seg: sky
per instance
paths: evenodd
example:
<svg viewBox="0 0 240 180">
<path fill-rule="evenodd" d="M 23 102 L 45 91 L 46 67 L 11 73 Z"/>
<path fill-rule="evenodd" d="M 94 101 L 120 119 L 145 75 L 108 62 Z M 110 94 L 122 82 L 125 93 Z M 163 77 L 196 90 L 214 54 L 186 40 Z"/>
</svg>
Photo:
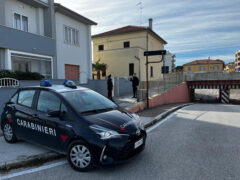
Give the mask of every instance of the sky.
<svg viewBox="0 0 240 180">
<path fill-rule="evenodd" d="M 240 49 L 240 0 L 103 0 L 55 0 L 56 3 L 60 3 L 65 6 L 78 13 L 98 23 L 98 26 L 92 26 L 92 35 L 129 25 L 144 26 L 148 26 L 148 19 L 153 17 L 153 30 L 165 40 L 169 43 L 165 47 L 165 49 L 176 55 L 176 65 L 181 65 L 194 60 L 211 58 L 224 60 L 226 63 L 234 61 L 236 51 Z M 136 5 L 140 3 L 141 5 Z"/>
</svg>

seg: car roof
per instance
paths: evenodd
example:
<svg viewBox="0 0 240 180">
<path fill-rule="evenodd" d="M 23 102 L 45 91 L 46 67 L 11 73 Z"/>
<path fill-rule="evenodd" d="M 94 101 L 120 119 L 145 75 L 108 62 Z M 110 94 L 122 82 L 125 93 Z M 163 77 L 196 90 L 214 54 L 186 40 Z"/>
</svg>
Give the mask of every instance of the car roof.
<svg viewBox="0 0 240 180">
<path fill-rule="evenodd" d="M 64 85 L 53 85 L 48 87 L 42 86 L 31 86 L 19 88 L 20 89 L 22 90 L 27 89 L 42 89 L 55 91 L 59 93 L 72 91 L 81 90 L 89 90 L 89 89 L 84 87 L 78 86 L 76 87 L 78 88 L 71 88 Z"/>
</svg>

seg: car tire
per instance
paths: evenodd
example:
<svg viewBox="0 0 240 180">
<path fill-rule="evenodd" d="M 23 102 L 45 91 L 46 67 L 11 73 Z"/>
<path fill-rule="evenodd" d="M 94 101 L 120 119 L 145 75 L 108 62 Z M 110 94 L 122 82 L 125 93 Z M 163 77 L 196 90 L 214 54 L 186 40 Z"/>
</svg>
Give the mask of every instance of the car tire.
<svg viewBox="0 0 240 180">
<path fill-rule="evenodd" d="M 93 169 L 95 162 L 95 160 L 93 152 L 91 147 L 85 143 L 79 140 L 75 140 L 77 141 L 73 141 L 68 147 L 67 155 L 67 159 L 72 168 L 78 171 L 85 172 L 90 170 Z"/>
<path fill-rule="evenodd" d="M 3 134 L 5 141 L 9 143 L 13 143 L 17 142 L 17 139 L 16 134 L 15 134 L 13 129 L 10 123 L 7 122 L 3 124 Z"/>
</svg>

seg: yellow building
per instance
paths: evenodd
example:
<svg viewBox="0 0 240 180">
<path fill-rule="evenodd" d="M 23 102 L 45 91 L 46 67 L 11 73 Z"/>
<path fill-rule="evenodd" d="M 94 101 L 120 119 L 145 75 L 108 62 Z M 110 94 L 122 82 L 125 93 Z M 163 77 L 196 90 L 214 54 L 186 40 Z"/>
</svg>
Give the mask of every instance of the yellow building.
<svg viewBox="0 0 240 180">
<path fill-rule="evenodd" d="M 193 72 L 210 71 L 223 71 L 224 69 L 224 61 L 220 60 L 213 60 L 209 59 L 206 59 L 202 60 L 196 60 L 183 65 L 183 72 Z"/>
<path fill-rule="evenodd" d="M 237 72 L 240 72 L 240 50 L 236 52 L 235 57 L 235 68 Z"/>
<path fill-rule="evenodd" d="M 152 21 L 150 21 L 150 27 L 134 26 L 128 26 L 117 29 L 99 34 L 92 36 L 93 44 L 93 51 L 94 63 L 98 62 L 107 64 L 106 76 L 111 73 L 113 77 L 129 77 L 135 72 L 141 81 L 146 81 L 146 57 L 143 55 L 145 51 L 162 50 L 164 49 L 164 45 L 168 43 L 152 30 Z M 162 62 L 160 63 L 149 64 L 149 81 L 154 80 L 162 78 L 161 68 L 162 66 Z M 162 57 L 160 56 L 149 56 L 149 61 L 160 61 Z"/>
<path fill-rule="evenodd" d="M 226 64 L 225 71 L 230 72 L 235 72 L 235 62 L 231 62 L 231 63 Z"/>
</svg>

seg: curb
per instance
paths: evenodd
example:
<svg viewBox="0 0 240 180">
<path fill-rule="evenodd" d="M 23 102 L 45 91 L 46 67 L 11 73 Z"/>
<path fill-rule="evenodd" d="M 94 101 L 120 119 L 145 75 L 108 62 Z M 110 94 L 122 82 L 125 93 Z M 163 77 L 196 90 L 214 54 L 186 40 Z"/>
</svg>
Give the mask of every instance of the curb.
<svg viewBox="0 0 240 180">
<path fill-rule="evenodd" d="M 20 168 L 27 167 L 44 164 L 45 163 L 50 161 L 59 159 L 65 156 L 65 155 L 60 154 L 52 152 L 48 152 L 48 153 L 41 154 L 33 156 L 29 156 L 23 159 L 11 161 L 0 164 L 0 173 L 3 172 L 5 173 L 11 170 L 11 169 L 15 169 Z"/>
<path fill-rule="evenodd" d="M 143 126 L 146 128 L 146 129 L 154 125 L 162 120 L 172 113 L 184 107 L 192 105 L 194 103 L 190 103 L 186 104 L 180 105 L 179 106 L 172 108 L 169 110 L 162 113 L 157 116 L 150 122 L 149 122 Z"/>
</svg>

